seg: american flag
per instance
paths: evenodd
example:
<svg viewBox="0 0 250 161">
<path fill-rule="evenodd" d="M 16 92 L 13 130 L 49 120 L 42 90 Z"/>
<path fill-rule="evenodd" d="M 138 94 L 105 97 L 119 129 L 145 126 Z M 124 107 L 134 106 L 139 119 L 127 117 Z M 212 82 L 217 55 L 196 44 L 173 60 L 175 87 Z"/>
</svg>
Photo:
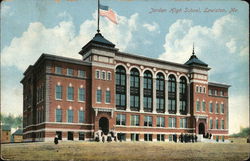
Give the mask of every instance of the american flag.
<svg viewBox="0 0 250 161">
<path fill-rule="evenodd" d="M 99 6 L 99 10 L 100 16 L 102 16 L 106 17 L 111 21 L 116 24 L 118 24 L 116 15 L 111 9 L 110 10 L 108 6 L 105 6 L 100 4 Z"/>
</svg>

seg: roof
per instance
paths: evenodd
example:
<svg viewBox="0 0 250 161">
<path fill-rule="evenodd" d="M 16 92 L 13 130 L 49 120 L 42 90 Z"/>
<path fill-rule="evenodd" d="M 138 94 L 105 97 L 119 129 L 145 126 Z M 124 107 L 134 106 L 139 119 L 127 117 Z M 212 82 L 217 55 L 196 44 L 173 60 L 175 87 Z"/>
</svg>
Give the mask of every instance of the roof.
<svg viewBox="0 0 250 161">
<path fill-rule="evenodd" d="M 198 58 L 195 54 L 194 49 L 194 45 L 193 47 L 193 51 L 191 56 L 187 62 L 184 64 L 194 66 L 199 66 L 208 67 L 208 64 L 207 64 L 200 60 Z"/>
<path fill-rule="evenodd" d="M 2 125 L 1 129 L 2 127 L 2 131 L 11 131 L 11 129 L 9 125 Z"/>
<path fill-rule="evenodd" d="M 227 84 L 222 83 L 212 82 L 208 82 L 209 87 L 210 86 L 215 86 L 217 87 L 228 88 L 232 86 Z"/>
<path fill-rule="evenodd" d="M 207 67 L 209 65 L 203 62 L 204 61 L 199 60 L 197 56 L 193 54 L 190 58 L 185 64 L 186 65 L 195 65 Z"/>
<path fill-rule="evenodd" d="M 82 49 L 79 53 L 79 54 L 84 55 L 84 54 L 87 50 L 89 47 L 94 46 L 105 47 L 103 48 L 114 50 L 118 50 L 116 49 L 115 48 L 115 44 L 114 44 L 102 36 L 102 34 L 98 32 L 99 33 L 96 33 L 92 40 L 89 41 L 86 45 L 82 47 Z"/>
<path fill-rule="evenodd" d="M 22 129 L 18 129 L 11 135 L 23 135 L 23 130 Z"/>
</svg>

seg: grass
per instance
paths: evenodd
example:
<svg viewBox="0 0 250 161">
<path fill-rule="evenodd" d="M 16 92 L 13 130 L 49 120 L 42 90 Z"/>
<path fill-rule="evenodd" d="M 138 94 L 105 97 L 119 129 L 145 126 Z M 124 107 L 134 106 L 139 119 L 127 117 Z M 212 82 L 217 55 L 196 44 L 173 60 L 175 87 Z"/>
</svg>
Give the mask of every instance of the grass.
<svg viewBox="0 0 250 161">
<path fill-rule="evenodd" d="M 55 145 L 51 142 L 52 143 L 29 143 L 9 144 L 5 144 L 1 145 L 1 154 L 3 159 L 16 160 L 113 160 L 117 161 L 128 160 L 136 160 L 141 161 L 148 160 L 152 161 L 169 160 L 173 161 L 182 160 L 197 161 L 213 160 L 223 161 L 221 160 L 232 161 L 237 161 L 246 160 L 249 155 L 250 148 L 249 144 L 245 143 L 236 143 L 238 142 L 230 143 L 173 143 L 133 142 L 102 143 L 92 142 L 61 142 L 57 145 Z"/>
</svg>

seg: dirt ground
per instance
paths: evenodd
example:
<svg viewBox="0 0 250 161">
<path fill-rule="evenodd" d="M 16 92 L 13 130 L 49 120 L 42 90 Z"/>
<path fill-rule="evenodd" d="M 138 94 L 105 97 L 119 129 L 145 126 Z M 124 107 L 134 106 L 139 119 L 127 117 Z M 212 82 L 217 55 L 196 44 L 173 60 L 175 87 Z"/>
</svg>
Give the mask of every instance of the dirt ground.
<svg viewBox="0 0 250 161">
<path fill-rule="evenodd" d="M 156 161 L 165 160 L 178 161 L 176 160 L 202 161 L 209 160 L 214 161 L 218 160 L 219 161 L 225 160 L 226 161 L 241 161 L 249 159 L 250 144 L 240 140 L 235 139 L 232 143 L 178 143 L 156 142 L 114 142 L 110 143 L 84 142 L 79 142 L 75 141 L 71 142 L 60 142 L 56 146 L 53 142 L 41 143 L 29 143 L 7 144 L 1 144 L 1 156 L 3 159 L 16 160 L 114 160 L 121 161 L 125 160 Z"/>
</svg>

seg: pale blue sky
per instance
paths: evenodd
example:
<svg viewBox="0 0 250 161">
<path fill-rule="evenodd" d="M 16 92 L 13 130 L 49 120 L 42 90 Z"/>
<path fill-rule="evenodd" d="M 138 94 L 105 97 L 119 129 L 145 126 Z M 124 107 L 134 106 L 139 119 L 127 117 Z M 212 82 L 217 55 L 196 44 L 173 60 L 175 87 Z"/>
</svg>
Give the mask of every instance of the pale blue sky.
<svg viewBox="0 0 250 161">
<path fill-rule="evenodd" d="M 189 1 L 185 2 L 179 1 L 150 0 L 146 1 L 138 0 L 133 1 L 101 0 L 101 4 L 107 5 L 115 11 L 118 15 L 118 25 L 114 25 L 105 18 L 101 17 L 101 31 L 103 35 L 116 45 L 122 51 L 175 62 L 183 63 L 188 59 L 191 54 L 192 44 L 194 42 L 197 55 L 200 59 L 208 64 L 212 69 L 209 75 L 209 80 L 213 81 L 226 83 L 232 85 L 230 89 L 230 128 L 231 132 L 238 131 L 240 126 L 246 126 L 249 124 L 248 87 L 248 57 L 249 59 L 248 32 L 249 25 L 248 11 L 249 7 L 247 3 L 238 1 Z M 19 83 L 23 76 L 22 74 L 27 67 L 35 62 L 42 52 L 64 56 L 80 58 L 78 52 L 83 45 L 93 37 L 96 30 L 96 20 L 97 0 L 76 0 L 71 2 L 68 0 L 60 0 L 60 2 L 53 0 L 10 0 L 1 3 L 1 90 L 2 112 L 7 113 L 20 114 L 22 111 L 22 85 Z M 203 12 L 206 8 L 213 9 L 225 9 L 227 12 L 213 12 L 207 13 Z M 185 8 L 192 9 L 200 9 L 200 13 L 192 13 L 184 12 Z M 153 9 L 164 9 L 165 12 L 148 13 Z M 179 13 L 171 13 L 170 10 L 174 8 L 183 10 Z M 232 7 L 238 10 L 233 13 L 229 13 Z"/>
</svg>

